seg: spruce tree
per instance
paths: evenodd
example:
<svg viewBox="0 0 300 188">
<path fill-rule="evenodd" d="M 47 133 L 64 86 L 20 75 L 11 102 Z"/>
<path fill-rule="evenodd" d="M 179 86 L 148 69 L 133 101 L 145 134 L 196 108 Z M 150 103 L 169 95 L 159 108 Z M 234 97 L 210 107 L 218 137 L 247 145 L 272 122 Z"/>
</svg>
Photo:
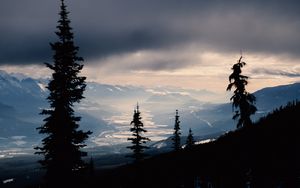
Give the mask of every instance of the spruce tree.
<svg viewBox="0 0 300 188">
<path fill-rule="evenodd" d="M 75 115 L 73 107 L 74 103 L 79 103 L 82 98 L 86 86 L 85 82 L 86 78 L 78 75 L 84 66 L 80 63 L 84 59 L 78 56 L 77 55 L 79 47 L 74 45 L 72 29 L 70 26 L 70 21 L 68 18 L 68 14 L 64 0 L 61 0 L 61 5 L 60 18 L 58 22 L 57 31 L 55 32 L 58 37 L 58 41 L 50 44 L 52 49 L 54 52 L 52 64 L 46 63 L 46 66 L 53 71 L 51 79 L 47 87 L 50 93 L 47 99 L 50 104 L 50 108 L 41 112 L 41 114 L 47 116 L 44 120 L 44 124 L 38 128 L 40 134 L 44 134 L 48 135 L 42 140 L 42 146 L 34 148 L 40 151 L 35 153 L 44 155 L 44 159 L 39 161 L 42 167 L 46 169 L 45 179 L 49 187 L 70 186 L 74 180 L 78 180 L 80 175 L 87 165 L 81 158 L 82 156 L 86 156 L 88 153 L 79 150 L 85 146 L 84 142 L 91 133 L 90 131 L 86 132 L 79 130 L 79 122 L 81 118 Z"/>
<path fill-rule="evenodd" d="M 144 145 L 142 145 L 146 143 L 146 141 L 150 141 L 150 139 L 141 135 L 143 135 L 143 133 L 148 132 L 142 127 L 144 127 L 143 123 L 141 121 L 142 117 L 141 119 L 139 108 L 139 106 L 137 103 L 137 106 L 135 110 L 134 111 L 133 119 L 130 124 L 134 126 L 129 130 L 133 133 L 132 134 L 133 137 L 127 139 L 132 142 L 132 146 L 130 146 L 126 147 L 130 149 L 133 151 L 133 155 L 131 155 L 135 160 L 137 162 L 141 161 L 141 160 L 145 157 L 144 150 L 150 148 Z"/>
<path fill-rule="evenodd" d="M 189 133 L 187 137 L 186 144 L 185 150 L 186 149 L 191 149 L 195 144 L 195 143 L 193 135 L 191 128 L 189 129 Z"/>
<path fill-rule="evenodd" d="M 233 117 L 234 120 L 238 119 L 237 128 L 238 128 L 251 125 L 252 123 L 250 116 L 255 113 L 257 109 L 256 108 L 254 104 L 256 100 L 255 96 L 246 91 L 245 87 L 248 83 L 248 77 L 243 75 L 241 75 L 242 71 L 241 68 L 246 65 L 246 63 L 242 61 L 242 56 L 241 56 L 237 63 L 232 66 L 233 73 L 229 76 L 229 82 L 230 82 L 227 88 L 227 91 L 230 91 L 233 87 L 235 88 L 234 93 L 234 94 L 231 98 L 233 110 L 235 110 L 235 113 Z"/>
<path fill-rule="evenodd" d="M 180 150 L 181 146 L 181 142 L 180 135 L 181 135 L 180 128 L 180 123 L 179 118 L 180 116 L 178 114 L 178 110 L 176 110 L 175 120 L 174 131 L 172 141 L 173 139 L 173 147 L 175 151 L 176 151 Z"/>
</svg>

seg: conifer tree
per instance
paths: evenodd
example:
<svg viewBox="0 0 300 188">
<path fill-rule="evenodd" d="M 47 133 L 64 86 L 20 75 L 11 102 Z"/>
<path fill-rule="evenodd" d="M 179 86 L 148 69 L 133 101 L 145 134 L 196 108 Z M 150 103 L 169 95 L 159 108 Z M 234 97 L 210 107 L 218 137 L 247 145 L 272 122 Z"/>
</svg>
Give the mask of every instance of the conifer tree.
<svg viewBox="0 0 300 188">
<path fill-rule="evenodd" d="M 246 65 L 246 63 L 242 61 L 242 56 L 241 56 L 237 63 L 232 66 L 233 73 L 229 76 L 229 82 L 230 82 L 227 88 L 227 91 L 230 91 L 233 87 L 235 88 L 234 93 L 230 100 L 232 101 L 233 110 L 235 110 L 235 113 L 233 117 L 234 120 L 238 119 L 237 128 L 238 128 L 251 125 L 252 123 L 250 116 L 255 113 L 257 109 L 254 105 L 254 104 L 256 100 L 255 96 L 246 91 L 245 87 L 248 83 L 248 77 L 240 74 L 242 73 L 241 68 Z"/>
<path fill-rule="evenodd" d="M 139 106 L 137 103 L 137 106 L 135 110 L 134 111 L 133 119 L 130 124 L 134 126 L 129 130 L 133 133 L 132 134 L 133 137 L 127 139 L 131 141 L 132 145 L 127 147 L 133 151 L 133 155 L 130 156 L 136 159 L 134 160 L 137 162 L 138 162 L 142 160 L 145 157 L 144 150 L 150 148 L 144 145 L 142 145 L 146 143 L 146 141 L 150 141 L 150 139 L 141 135 L 143 135 L 143 133 L 148 132 L 142 127 L 144 127 L 143 123 L 141 121 L 142 117 L 141 119 L 139 108 Z"/>
<path fill-rule="evenodd" d="M 189 129 L 189 133 L 187 137 L 186 143 L 186 147 L 184 148 L 188 149 L 191 149 L 195 144 L 194 138 L 193 135 L 191 128 Z"/>
<path fill-rule="evenodd" d="M 175 151 L 176 151 L 180 150 L 181 146 L 181 142 L 180 135 L 181 135 L 180 128 L 180 123 L 179 118 L 180 116 L 178 114 L 178 110 L 176 110 L 175 120 L 174 131 L 172 141 L 173 139 L 173 147 Z"/>
<path fill-rule="evenodd" d="M 90 131 L 86 132 L 78 130 L 81 117 L 75 116 L 73 107 L 74 103 L 79 103 L 82 98 L 86 86 L 85 81 L 86 78 L 78 75 L 84 66 L 79 62 L 84 60 L 77 55 L 79 47 L 74 45 L 72 29 L 70 26 L 70 21 L 68 18 L 68 14 L 64 0 L 61 0 L 61 5 L 60 18 L 58 22 L 57 31 L 55 32 L 58 37 L 58 41 L 50 44 L 52 49 L 54 52 L 52 64 L 46 63 L 46 66 L 53 71 L 52 78 L 47 87 L 50 93 L 47 99 L 50 104 L 50 108 L 43 110 L 41 114 L 47 116 L 44 120 L 44 124 L 38 128 L 40 134 L 44 134 L 48 135 L 42 140 L 42 147 L 35 147 L 38 151 L 35 153 L 44 155 L 44 159 L 39 161 L 42 167 L 46 169 L 45 179 L 49 187 L 70 186 L 72 181 L 80 179 L 78 178 L 82 173 L 83 169 L 86 169 L 87 165 L 80 157 L 88 155 L 79 149 L 85 146 L 84 142 L 91 133 Z"/>
</svg>

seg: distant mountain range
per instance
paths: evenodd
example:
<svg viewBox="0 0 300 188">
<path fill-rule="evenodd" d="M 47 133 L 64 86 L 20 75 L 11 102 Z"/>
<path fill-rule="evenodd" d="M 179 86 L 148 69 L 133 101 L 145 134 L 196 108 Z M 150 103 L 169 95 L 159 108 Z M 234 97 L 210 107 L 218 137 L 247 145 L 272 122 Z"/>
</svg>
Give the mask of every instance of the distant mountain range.
<svg viewBox="0 0 300 188">
<path fill-rule="evenodd" d="M 180 113 L 181 126 L 183 135 L 187 134 L 189 128 L 193 129 L 194 135 L 203 138 L 207 135 L 213 135 L 231 130 L 235 128 L 235 122 L 231 119 L 232 115 L 231 103 L 219 104 L 208 102 L 214 99 L 220 98 L 219 94 L 204 90 L 197 90 L 168 87 L 147 88 L 136 86 L 129 86 L 111 85 L 88 82 L 85 94 L 85 98 L 79 105 L 75 105 L 76 111 L 82 117 L 81 128 L 85 130 L 92 130 L 94 133 L 89 141 L 89 146 L 98 145 L 100 139 L 103 145 L 111 145 L 119 142 L 125 142 L 128 140 L 122 137 L 130 136 L 130 132 L 127 130 L 131 119 L 134 106 L 138 102 L 140 103 L 142 115 L 146 129 L 150 129 L 149 133 L 153 138 L 157 137 L 156 142 L 159 139 L 167 138 L 171 135 L 174 124 L 174 114 L 177 108 Z M 19 147 L 31 147 L 38 144 L 43 135 L 39 135 L 35 129 L 43 123 L 43 116 L 39 114 L 41 110 L 49 106 L 46 99 L 48 95 L 46 87 L 47 83 L 47 79 L 33 79 L 20 74 L 9 74 L 0 70 L 0 150 L 3 149 Z M 269 88 L 265 88 L 254 93 L 257 98 L 257 103 L 258 111 L 253 120 L 261 117 L 275 108 L 285 104 L 289 101 L 300 99 L 300 83 L 295 83 L 290 85 L 280 86 Z"/>
<path fill-rule="evenodd" d="M 233 114 L 232 107 L 232 103 L 223 104 L 208 106 L 204 109 L 194 111 L 189 114 L 186 114 L 186 118 L 190 124 L 191 127 L 195 129 L 197 135 L 208 134 L 220 131 L 225 132 L 236 128 L 236 123 L 232 118 Z M 256 103 L 257 111 L 255 115 L 251 117 L 254 122 L 258 120 L 259 118 L 264 116 L 276 108 L 286 105 L 289 101 L 300 100 L 300 83 L 294 83 L 294 84 L 278 86 L 276 87 L 264 88 L 253 93 L 256 98 Z M 206 128 L 199 129 L 199 123 L 194 124 L 197 120 L 198 118 L 198 122 L 202 122 L 203 127 L 206 122 Z"/>
</svg>

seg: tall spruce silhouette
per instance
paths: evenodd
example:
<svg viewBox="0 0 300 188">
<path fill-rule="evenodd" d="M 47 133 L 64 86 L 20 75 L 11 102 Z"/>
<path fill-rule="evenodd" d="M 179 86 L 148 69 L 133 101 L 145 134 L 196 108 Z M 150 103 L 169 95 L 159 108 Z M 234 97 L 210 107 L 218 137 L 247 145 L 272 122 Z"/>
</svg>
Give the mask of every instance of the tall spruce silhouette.
<svg viewBox="0 0 300 188">
<path fill-rule="evenodd" d="M 255 96 L 246 91 L 245 87 L 248 83 L 248 77 L 243 75 L 241 75 L 242 71 L 241 68 L 246 65 L 246 63 L 242 61 L 242 56 L 241 56 L 237 63 L 232 66 L 233 73 L 229 76 L 229 82 L 230 82 L 227 88 L 227 91 L 232 91 L 230 90 L 234 87 L 235 88 L 234 93 L 230 100 L 232 101 L 233 110 L 235 110 L 235 113 L 233 117 L 234 120 L 238 119 L 237 128 L 238 128 L 251 125 L 252 123 L 250 116 L 255 113 L 257 109 L 254 104 L 256 100 Z"/>
<path fill-rule="evenodd" d="M 186 144 L 185 150 L 186 149 L 191 149 L 195 144 L 195 143 L 193 135 L 191 128 L 189 129 L 189 133 L 187 137 Z"/>
<path fill-rule="evenodd" d="M 143 123 L 141 121 L 142 117 L 141 119 L 139 108 L 139 107 L 138 103 L 137 106 L 135 110 L 134 111 L 133 119 L 130 124 L 134 126 L 129 130 L 133 133 L 132 134 L 133 137 L 127 139 L 131 141 L 132 145 L 127 147 L 133 151 L 133 155 L 130 156 L 136 159 L 134 160 L 137 162 L 138 162 L 142 160 L 145 157 L 144 150 L 150 148 L 144 145 L 142 145 L 146 143 L 146 141 L 150 141 L 150 139 L 141 135 L 146 132 L 148 132 L 142 127 L 144 127 Z"/>
<path fill-rule="evenodd" d="M 38 128 L 40 134 L 44 134 L 48 135 L 42 140 L 42 146 L 34 149 L 40 150 L 35 153 L 44 155 L 44 159 L 39 161 L 42 167 L 46 169 L 46 173 L 45 178 L 47 183 L 50 187 L 71 185 L 74 180 L 78 180 L 80 175 L 87 165 L 80 157 L 88 155 L 79 149 L 85 146 L 84 142 L 91 133 L 90 131 L 86 132 L 78 130 L 81 117 L 75 116 L 73 108 L 74 103 L 79 103 L 82 98 L 86 86 L 85 81 L 86 78 L 78 75 L 84 66 L 78 62 L 84 61 L 82 57 L 77 56 L 78 51 L 78 47 L 74 45 L 72 29 L 70 26 L 70 21 L 68 18 L 68 14 L 64 0 L 61 0 L 61 5 L 60 18 L 58 22 L 57 31 L 55 32 L 58 37 L 58 41 L 50 44 L 53 51 L 54 51 L 53 60 L 53 64 L 46 63 L 46 66 L 53 71 L 52 78 L 47 87 L 50 93 L 47 99 L 50 104 L 50 109 L 45 109 L 40 113 L 47 116 L 44 120 L 45 124 Z"/>
<path fill-rule="evenodd" d="M 173 147 L 175 151 L 176 151 L 180 150 L 181 146 L 181 142 L 180 135 L 181 135 L 180 128 L 180 123 L 179 118 L 180 116 L 178 114 L 178 110 L 176 110 L 175 119 L 174 131 L 172 141 L 173 139 Z"/>
</svg>

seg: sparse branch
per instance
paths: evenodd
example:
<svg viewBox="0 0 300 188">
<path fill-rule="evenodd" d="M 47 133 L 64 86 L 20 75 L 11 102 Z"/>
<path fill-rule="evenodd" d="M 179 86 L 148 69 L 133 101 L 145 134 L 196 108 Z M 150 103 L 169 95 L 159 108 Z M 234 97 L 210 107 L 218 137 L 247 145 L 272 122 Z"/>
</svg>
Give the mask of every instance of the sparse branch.
<svg viewBox="0 0 300 188">
<path fill-rule="evenodd" d="M 241 75 L 242 71 L 241 68 L 246 65 L 246 63 L 242 61 L 243 56 L 241 56 L 236 64 L 234 64 L 232 68 L 233 72 L 229 77 L 229 83 L 226 90 L 231 91 L 233 87 L 235 88 L 233 96 L 229 99 L 232 101 L 232 107 L 235 114 L 233 115 L 233 119 L 235 120 L 239 118 L 237 125 L 237 129 L 238 128 L 251 125 L 252 123 L 250 116 L 254 114 L 257 110 L 254 104 L 256 100 L 255 96 L 246 91 L 245 87 L 248 83 L 248 76 Z"/>
</svg>

